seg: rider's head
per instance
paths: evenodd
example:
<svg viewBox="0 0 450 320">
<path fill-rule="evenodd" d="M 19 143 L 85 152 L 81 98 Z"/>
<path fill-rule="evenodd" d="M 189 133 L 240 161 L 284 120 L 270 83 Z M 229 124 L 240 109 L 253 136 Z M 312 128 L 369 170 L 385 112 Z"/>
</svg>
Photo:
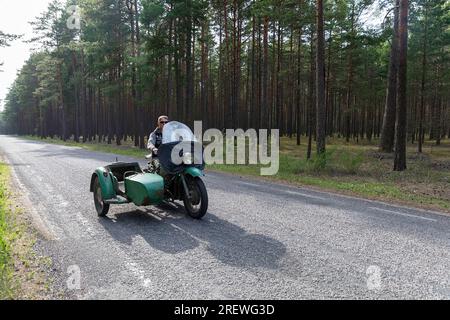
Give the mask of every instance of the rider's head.
<svg viewBox="0 0 450 320">
<path fill-rule="evenodd" d="M 158 119 L 158 128 L 161 130 L 163 130 L 165 123 L 166 125 L 169 121 L 169 117 L 167 116 L 160 116 Z"/>
</svg>

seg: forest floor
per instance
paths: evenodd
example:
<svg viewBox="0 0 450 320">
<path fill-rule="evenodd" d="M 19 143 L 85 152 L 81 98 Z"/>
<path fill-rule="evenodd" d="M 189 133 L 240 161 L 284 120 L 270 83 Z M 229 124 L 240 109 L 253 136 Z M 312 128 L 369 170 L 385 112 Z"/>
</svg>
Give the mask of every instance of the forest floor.
<svg viewBox="0 0 450 320">
<path fill-rule="evenodd" d="M 301 146 L 296 146 L 296 139 L 282 137 L 280 147 L 280 172 L 275 176 L 260 178 L 301 186 L 305 186 L 333 192 L 375 200 L 379 200 L 428 209 L 433 209 L 450 213 L 450 140 L 442 140 L 441 145 L 436 146 L 435 141 L 425 141 L 422 154 L 417 154 L 417 145 L 408 144 L 407 157 L 408 170 L 401 172 L 393 172 L 393 154 L 379 153 L 378 148 L 378 141 L 352 141 L 348 143 L 343 139 L 332 138 L 327 140 L 327 152 L 325 156 L 319 157 L 314 156 L 310 161 L 306 160 L 307 147 L 304 139 Z M 142 158 L 148 153 L 144 150 L 134 148 L 131 141 L 124 142 L 122 146 L 94 143 L 76 143 L 72 141 L 63 142 L 55 139 L 47 139 L 43 142 L 61 144 L 80 147 L 90 150 Z M 261 166 L 229 165 L 209 165 L 206 170 L 219 171 L 244 176 L 260 177 Z M 35 137 L 26 137 L 27 139 L 42 140 Z"/>
</svg>

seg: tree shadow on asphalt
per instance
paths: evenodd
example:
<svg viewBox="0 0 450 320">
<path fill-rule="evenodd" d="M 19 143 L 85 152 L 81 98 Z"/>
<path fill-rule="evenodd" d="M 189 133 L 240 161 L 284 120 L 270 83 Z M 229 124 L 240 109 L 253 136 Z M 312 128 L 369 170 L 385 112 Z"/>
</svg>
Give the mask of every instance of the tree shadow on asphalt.
<svg viewBox="0 0 450 320">
<path fill-rule="evenodd" d="M 197 221 L 187 217 L 182 206 L 173 204 L 164 204 L 158 207 L 154 207 L 121 213 L 113 214 L 99 220 L 100 223 L 114 239 L 130 246 L 136 236 L 141 236 L 152 248 L 168 254 L 176 254 L 192 250 L 203 244 L 207 246 L 207 251 L 220 262 L 230 266 L 245 268 L 257 268 L 276 269 L 280 267 L 279 261 L 286 253 L 286 248 L 284 244 L 267 236 L 249 233 L 240 227 L 220 218 L 210 212 L 202 221 Z"/>
</svg>

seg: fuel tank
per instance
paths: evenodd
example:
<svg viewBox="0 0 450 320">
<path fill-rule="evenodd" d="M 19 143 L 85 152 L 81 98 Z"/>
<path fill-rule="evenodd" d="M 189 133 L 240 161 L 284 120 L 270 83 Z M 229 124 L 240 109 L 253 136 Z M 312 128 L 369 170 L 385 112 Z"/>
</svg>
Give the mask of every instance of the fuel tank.
<svg viewBox="0 0 450 320">
<path fill-rule="evenodd" d="M 164 181 L 162 177 L 158 175 L 154 174 L 146 173 L 139 173 L 125 178 L 125 192 L 128 197 L 135 205 L 140 206 L 159 205 L 164 199 Z"/>
</svg>

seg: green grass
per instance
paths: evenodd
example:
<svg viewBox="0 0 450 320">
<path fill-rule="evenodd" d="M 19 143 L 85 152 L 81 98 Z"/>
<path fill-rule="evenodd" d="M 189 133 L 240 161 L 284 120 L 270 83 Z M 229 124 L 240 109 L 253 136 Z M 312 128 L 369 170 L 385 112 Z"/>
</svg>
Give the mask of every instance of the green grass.
<svg viewBox="0 0 450 320">
<path fill-rule="evenodd" d="M 11 300 L 20 299 L 29 300 L 42 299 L 42 297 L 48 297 L 50 291 L 49 286 L 50 282 L 45 273 L 44 268 L 49 268 L 50 264 L 50 258 L 38 256 L 33 249 L 36 239 L 35 231 L 31 227 L 26 220 L 22 219 L 23 210 L 14 203 L 15 199 L 9 185 L 10 175 L 10 168 L 4 163 L 0 162 L 0 300 Z"/>
<path fill-rule="evenodd" d="M 416 146 L 408 145 L 408 169 L 404 172 L 392 172 L 393 162 L 392 155 L 379 153 L 377 146 L 377 141 L 346 142 L 342 139 L 332 138 L 328 139 L 327 144 L 328 151 L 325 155 L 306 160 L 306 145 L 297 146 L 294 139 L 282 138 L 280 146 L 280 170 L 276 176 L 263 178 L 273 181 L 278 181 L 300 186 L 310 186 L 325 190 L 369 198 L 446 211 L 450 213 L 450 191 L 447 185 L 450 181 L 450 140 L 444 140 L 441 146 L 435 146 L 431 140 L 424 145 L 424 152 L 421 156 L 416 153 Z M 56 139 L 46 139 L 45 142 L 79 147 L 89 150 L 142 158 L 147 154 L 147 150 L 141 150 L 133 146 L 131 141 L 121 146 L 107 145 L 109 144 L 64 142 Z M 260 177 L 261 166 L 229 165 L 209 165 L 207 169 L 245 176 Z M 32 136 L 26 139 L 41 140 Z"/>
<path fill-rule="evenodd" d="M 9 169 L 7 165 L 1 162 L 0 163 L 0 300 L 8 299 L 12 297 L 14 293 L 12 282 L 13 272 L 14 268 L 13 263 L 12 245 L 17 236 L 17 232 L 14 226 L 11 209 L 10 211 L 8 183 L 9 181 Z"/>
</svg>

